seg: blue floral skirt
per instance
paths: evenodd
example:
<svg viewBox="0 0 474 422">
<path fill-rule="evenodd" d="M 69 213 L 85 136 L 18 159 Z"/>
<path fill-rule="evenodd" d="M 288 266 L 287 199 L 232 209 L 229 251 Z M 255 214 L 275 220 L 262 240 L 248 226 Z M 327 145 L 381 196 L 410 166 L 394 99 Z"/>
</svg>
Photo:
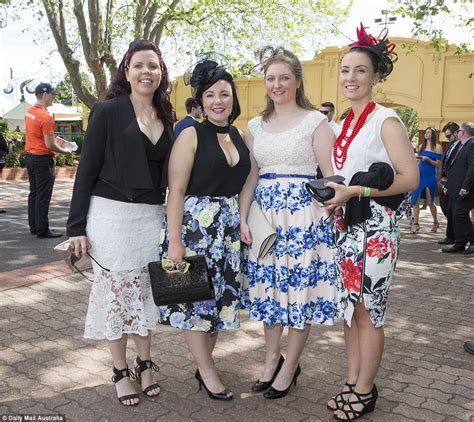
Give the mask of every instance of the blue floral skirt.
<svg viewBox="0 0 474 422">
<path fill-rule="evenodd" d="M 186 249 L 186 255 L 204 255 L 214 284 L 215 300 L 179 304 L 157 307 L 157 315 L 159 323 L 168 324 L 175 328 L 212 333 L 220 330 L 237 328 L 241 325 L 239 319 L 241 290 L 240 275 L 240 221 L 238 209 L 237 197 L 225 197 L 189 196 L 185 198 L 182 232 L 183 243 Z M 162 243 L 163 258 L 167 258 L 168 244 L 168 236 L 167 223 L 165 220 Z"/>
<path fill-rule="evenodd" d="M 243 267 L 244 305 L 249 308 L 250 319 L 260 320 L 270 326 L 277 324 L 294 328 L 303 329 L 306 324 L 332 324 L 334 319 L 340 316 L 335 299 L 336 292 L 334 255 L 335 251 L 333 233 L 324 208 L 312 200 L 305 187 L 306 179 L 280 178 L 271 180 L 260 179 L 255 191 L 255 199 L 270 222 L 277 231 L 277 240 L 268 254 L 257 262 L 247 246 L 244 251 Z"/>
</svg>

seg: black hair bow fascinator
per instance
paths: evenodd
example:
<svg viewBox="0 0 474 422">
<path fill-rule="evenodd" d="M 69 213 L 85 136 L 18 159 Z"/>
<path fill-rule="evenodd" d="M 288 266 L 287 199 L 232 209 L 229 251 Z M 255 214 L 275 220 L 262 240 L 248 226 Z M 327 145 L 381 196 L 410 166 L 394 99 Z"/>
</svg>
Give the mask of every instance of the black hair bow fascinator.
<svg viewBox="0 0 474 422">
<path fill-rule="evenodd" d="M 188 68 L 185 72 L 183 76 L 184 83 L 191 86 L 194 90 L 207 85 L 215 78 L 216 74 L 223 72 L 226 68 L 230 67 L 230 63 L 226 57 L 220 53 L 211 51 L 203 53 L 199 56 L 199 60 Z"/>
</svg>

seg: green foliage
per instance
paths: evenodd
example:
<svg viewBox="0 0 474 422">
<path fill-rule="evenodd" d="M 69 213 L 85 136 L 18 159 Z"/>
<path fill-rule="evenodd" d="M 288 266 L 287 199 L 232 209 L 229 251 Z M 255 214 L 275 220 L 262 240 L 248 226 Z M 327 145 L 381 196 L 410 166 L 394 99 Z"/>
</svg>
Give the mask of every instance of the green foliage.
<svg viewBox="0 0 474 422">
<path fill-rule="evenodd" d="M 8 125 L 6 121 L 2 119 L 0 119 L 0 133 L 4 134 L 8 129 Z"/>
<path fill-rule="evenodd" d="M 56 154 L 55 159 L 55 165 L 59 167 L 70 167 L 75 165 L 76 163 L 76 157 L 75 153 L 71 152 L 64 154 Z"/>
<path fill-rule="evenodd" d="M 74 95 L 70 77 L 67 73 L 62 80 L 54 87 L 56 94 L 55 101 L 59 102 L 67 106 L 73 106 L 80 102 Z M 93 93 L 96 95 L 95 88 L 93 83 L 89 75 L 85 72 L 81 72 L 81 77 L 85 86 Z"/>
<path fill-rule="evenodd" d="M 472 0 L 457 0 L 453 1 L 437 0 L 390 0 L 394 5 L 394 9 L 392 13 L 397 14 L 403 17 L 410 17 L 413 21 L 413 26 L 412 33 L 415 37 L 426 40 L 430 40 L 431 44 L 439 51 L 447 46 L 444 37 L 443 27 L 445 22 L 444 18 L 450 16 L 456 20 L 456 27 L 469 29 L 472 35 L 474 20 L 472 16 Z M 465 42 L 458 46 L 456 54 L 473 53 L 472 36 L 469 43 Z"/>
<path fill-rule="evenodd" d="M 14 150 L 12 149 L 12 145 L 10 145 L 11 150 L 10 151 L 5 157 L 5 167 L 9 168 L 20 167 L 25 167 L 25 152 L 22 150 Z"/>
<path fill-rule="evenodd" d="M 75 153 L 73 152 L 71 152 L 63 155 L 65 156 L 64 160 L 64 165 L 69 167 L 78 165 L 77 164 L 77 158 Z"/>
<path fill-rule="evenodd" d="M 400 107 L 395 109 L 396 112 L 404 124 L 407 130 L 409 138 L 411 142 L 417 144 L 418 142 L 418 136 L 419 126 L 418 115 L 416 110 L 411 108 Z"/>
<path fill-rule="evenodd" d="M 11 167 L 9 168 L 18 167 L 25 167 L 25 162 L 24 141 L 22 140 L 21 133 L 14 131 L 7 131 L 3 134 L 9 141 L 9 147 L 10 151 L 5 157 L 5 167 Z"/>
<path fill-rule="evenodd" d="M 72 135 L 71 137 L 71 141 L 76 143 L 78 145 L 78 149 L 75 152 L 76 155 L 80 155 L 82 148 L 84 139 L 84 135 L 82 134 L 80 135 Z"/>
<path fill-rule="evenodd" d="M 51 32 L 70 77 L 71 83 L 78 98 L 90 109 L 98 98 L 103 98 L 106 89 L 129 42 L 135 39 L 149 39 L 160 45 L 167 64 L 175 74 L 181 73 L 194 62 L 198 51 L 218 51 L 230 58 L 232 67 L 237 69 L 239 75 L 248 71 L 248 62 L 253 59 L 252 53 L 255 48 L 265 44 L 283 45 L 298 54 L 305 50 L 317 50 L 328 36 L 347 16 L 352 0 L 349 1 L 349 7 L 340 7 L 340 0 L 175 0 L 137 0 L 129 2 L 125 0 L 110 0 L 86 2 L 79 0 L 28 0 L 22 5 L 28 12 L 47 17 Z M 85 76 L 88 72 L 93 78 L 93 86 L 88 86 Z M 81 62 L 87 64 L 87 69 L 82 67 Z"/>
</svg>

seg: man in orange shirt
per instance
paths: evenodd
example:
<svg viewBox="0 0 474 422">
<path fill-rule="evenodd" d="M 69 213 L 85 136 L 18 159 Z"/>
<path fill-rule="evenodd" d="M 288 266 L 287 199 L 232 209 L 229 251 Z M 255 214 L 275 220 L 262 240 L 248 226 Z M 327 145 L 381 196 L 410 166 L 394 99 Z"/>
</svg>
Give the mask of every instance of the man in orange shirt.
<svg viewBox="0 0 474 422">
<path fill-rule="evenodd" d="M 48 211 L 53 189 L 55 176 L 54 167 L 54 152 L 63 153 L 69 152 L 55 143 L 54 131 L 54 119 L 46 109 L 53 104 L 54 92 L 52 85 L 45 83 L 40 83 L 35 89 L 35 94 L 37 98 L 37 103 L 28 109 L 25 116 L 25 134 L 26 138 L 25 149 L 26 154 L 25 161 L 29 179 L 30 191 L 28 198 L 28 216 L 30 232 L 40 238 L 52 238 L 62 236 L 62 233 L 49 230 Z"/>
</svg>

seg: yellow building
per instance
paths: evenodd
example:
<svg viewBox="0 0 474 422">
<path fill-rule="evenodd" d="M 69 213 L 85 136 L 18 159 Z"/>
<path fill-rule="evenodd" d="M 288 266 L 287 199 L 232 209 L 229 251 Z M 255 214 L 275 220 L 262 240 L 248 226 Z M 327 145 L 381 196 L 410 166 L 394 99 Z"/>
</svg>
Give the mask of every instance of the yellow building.
<svg viewBox="0 0 474 422">
<path fill-rule="evenodd" d="M 474 78 L 468 78 L 474 71 L 474 54 L 455 55 L 456 46 L 450 45 L 443 50 L 437 51 L 427 43 L 407 38 L 394 38 L 390 40 L 397 44 L 398 60 L 394 66 L 394 70 L 386 82 L 379 84 L 375 87 L 375 101 L 389 107 L 410 107 L 418 112 L 420 130 L 430 127 L 440 130 L 448 121 L 462 122 L 474 120 Z M 341 94 L 338 82 L 340 60 L 345 50 L 337 47 L 327 47 L 311 61 L 303 62 L 305 91 L 313 103 L 318 106 L 325 101 L 332 101 L 336 106 L 336 115 L 340 115 L 350 104 Z M 236 80 L 242 113 L 235 125 L 244 129 L 248 121 L 257 115 L 265 107 L 265 92 L 262 79 L 254 77 L 241 77 Z M 185 86 L 181 77 L 173 82 L 172 101 L 179 119 L 187 115 L 184 106 L 185 101 L 191 94 L 190 86 Z"/>
</svg>

